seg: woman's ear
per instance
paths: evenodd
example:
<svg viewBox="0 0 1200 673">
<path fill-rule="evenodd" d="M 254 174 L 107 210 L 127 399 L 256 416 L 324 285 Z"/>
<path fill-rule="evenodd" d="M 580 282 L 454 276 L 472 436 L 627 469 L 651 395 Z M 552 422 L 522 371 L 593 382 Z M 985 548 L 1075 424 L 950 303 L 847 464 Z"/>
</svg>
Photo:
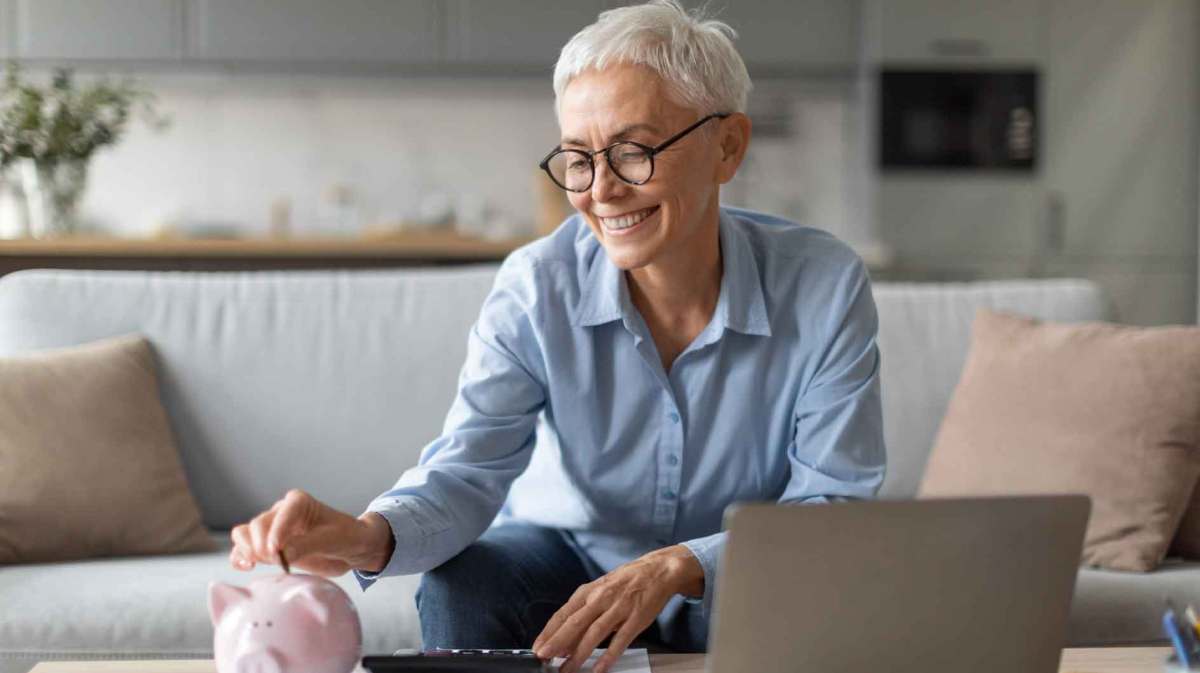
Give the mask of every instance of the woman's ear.
<svg viewBox="0 0 1200 673">
<path fill-rule="evenodd" d="M 752 124 L 750 118 L 743 113 L 733 113 L 728 118 L 721 120 L 720 131 L 720 160 L 718 165 L 717 178 L 719 184 L 724 184 L 730 181 L 736 173 L 744 157 L 749 144 L 752 132 Z"/>
</svg>

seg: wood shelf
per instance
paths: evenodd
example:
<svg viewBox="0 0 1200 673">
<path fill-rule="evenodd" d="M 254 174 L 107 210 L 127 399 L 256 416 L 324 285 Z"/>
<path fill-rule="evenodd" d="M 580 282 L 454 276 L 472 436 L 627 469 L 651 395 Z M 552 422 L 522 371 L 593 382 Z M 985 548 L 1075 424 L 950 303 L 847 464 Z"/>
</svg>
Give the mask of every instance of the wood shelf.
<svg viewBox="0 0 1200 673">
<path fill-rule="evenodd" d="M 414 232 L 386 236 L 357 238 L 213 239 L 157 238 L 137 239 L 98 237 L 66 237 L 47 239 L 20 239 L 0 240 L 0 257 L 192 258 L 253 258 L 310 259 L 319 258 L 340 259 L 347 258 L 450 261 L 456 260 L 469 261 L 498 260 L 530 239 L 492 241 L 465 237 L 449 232 Z"/>
</svg>

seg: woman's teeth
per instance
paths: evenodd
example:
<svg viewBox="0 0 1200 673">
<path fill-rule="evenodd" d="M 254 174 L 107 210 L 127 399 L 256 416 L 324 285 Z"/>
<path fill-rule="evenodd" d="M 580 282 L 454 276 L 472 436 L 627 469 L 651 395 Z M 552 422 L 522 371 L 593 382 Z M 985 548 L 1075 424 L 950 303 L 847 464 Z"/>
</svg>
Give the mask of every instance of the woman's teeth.
<svg viewBox="0 0 1200 673">
<path fill-rule="evenodd" d="M 657 207 L 653 207 L 614 218 L 599 218 L 600 222 L 605 228 L 615 230 L 627 229 L 640 222 L 653 213 Z"/>
</svg>

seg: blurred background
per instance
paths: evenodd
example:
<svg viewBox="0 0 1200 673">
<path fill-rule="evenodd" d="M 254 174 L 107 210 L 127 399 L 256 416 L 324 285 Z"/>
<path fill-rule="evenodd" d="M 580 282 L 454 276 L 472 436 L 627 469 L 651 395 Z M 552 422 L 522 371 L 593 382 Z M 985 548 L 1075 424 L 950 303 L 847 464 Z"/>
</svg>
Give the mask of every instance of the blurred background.
<svg viewBox="0 0 1200 673">
<path fill-rule="evenodd" d="M 69 67 L 76 104 L 96 81 L 129 82 L 141 94 L 117 136 L 84 158 L 47 160 L 45 151 L 0 141 L 5 165 L 0 194 L 0 273 L 33 266 L 204 269 L 365 267 L 489 261 L 556 226 L 569 207 L 535 166 L 558 141 L 550 76 L 561 45 L 614 0 L 0 0 L 0 56 L 21 67 L 0 100 L 8 140 L 30 130 L 13 111 L 34 87 L 47 120 L 62 111 L 51 93 L 55 68 Z M 1063 276 L 1094 278 L 1108 291 L 1120 321 L 1139 324 L 1196 323 L 1200 176 L 1200 0 L 710 0 L 707 9 L 739 31 L 738 46 L 756 83 L 750 106 L 756 133 L 743 171 L 723 192 L 723 200 L 829 230 L 854 246 L 869 263 L 875 280 L 938 280 Z"/>
</svg>

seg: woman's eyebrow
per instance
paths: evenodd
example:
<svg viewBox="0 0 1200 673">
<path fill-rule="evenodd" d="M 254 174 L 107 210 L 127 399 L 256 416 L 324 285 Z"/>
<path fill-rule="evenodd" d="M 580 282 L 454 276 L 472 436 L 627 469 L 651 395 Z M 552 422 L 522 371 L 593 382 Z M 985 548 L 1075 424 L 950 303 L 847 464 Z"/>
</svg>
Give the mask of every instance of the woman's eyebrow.
<svg viewBox="0 0 1200 673">
<path fill-rule="evenodd" d="M 661 131 L 653 125 L 648 123 L 635 123 L 623 127 L 608 138 L 608 144 L 615 141 L 625 139 L 634 133 L 640 131 L 644 131 L 661 136 Z M 587 142 L 576 138 L 563 138 L 560 144 L 566 146 L 566 145 L 587 146 Z"/>
</svg>

